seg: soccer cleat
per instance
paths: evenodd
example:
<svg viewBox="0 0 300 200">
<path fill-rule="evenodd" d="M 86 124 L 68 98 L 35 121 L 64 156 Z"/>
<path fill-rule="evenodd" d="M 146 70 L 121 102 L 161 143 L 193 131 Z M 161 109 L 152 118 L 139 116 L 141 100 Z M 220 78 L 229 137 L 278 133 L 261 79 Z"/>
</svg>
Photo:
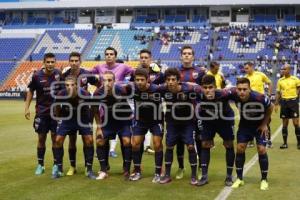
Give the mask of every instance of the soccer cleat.
<svg viewBox="0 0 300 200">
<path fill-rule="evenodd" d="M 98 173 L 98 177 L 97 175 L 96 180 L 102 180 L 107 178 L 108 176 L 108 174 L 106 172 L 100 171 Z"/>
<path fill-rule="evenodd" d="M 238 177 L 237 180 L 233 183 L 231 187 L 235 189 L 240 187 L 241 186 L 245 185 L 244 184 L 244 181 L 239 179 Z"/>
<path fill-rule="evenodd" d="M 160 182 L 160 178 L 161 178 L 159 174 L 155 174 L 152 180 L 152 183 L 159 183 Z"/>
<path fill-rule="evenodd" d="M 52 172 L 52 177 L 53 179 L 57 179 L 64 176 L 63 172 L 62 172 L 58 170 L 58 166 L 57 165 L 53 165 Z"/>
<path fill-rule="evenodd" d="M 280 147 L 280 149 L 287 149 L 288 147 L 288 145 L 286 144 L 282 144 Z"/>
<path fill-rule="evenodd" d="M 184 168 L 179 168 L 176 173 L 176 179 L 178 179 L 178 180 L 183 178 L 185 170 Z"/>
<path fill-rule="evenodd" d="M 56 172 L 56 173 L 52 175 L 53 180 L 54 179 L 57 179 L 63 177 L 64 176 L 63 172 L 59 171 Z"/>
<path fill-rule="evenodd" d="M 54 176 L 58 171 L 58 166 L 57 165 L 53 165 L 52 170 L 52 176 Z"/>
<path fill-rule="evenodd" d="M 94 175 L 93 171 L 89 170 L 91 171 L 86 171 L 85 175 L 87 175 L 85 176 L 92 180 L 95 180 L 96 178 L 95 173 Z"/>
<path fill-rule="evenodd" d="M 129 180 L 130 174 L 128 171 L 124 171 L 123 174 L 124 180 L 127 181 Z"/>
<path fill-rule="evenodd" d="M 270 140 L 268 140 L 266 146 L 268 148 L 272 148 L 273 146 L 272 141 Z"/>
<path fill-rule="evenodd" d="M 45 167 L 39 164 L 38 165 L 35 171 L 35 175 L 42 175 L 45 171 Z"/>
<path fill-rule="evenodd" d="M 160 178 L 160 182 L 158 183 L 162 184 L 166 184 L 171 182 L 172 180 L 170 176 L 166 175 Z"/>
<path fill-rule="evenodd" d="M 71 166 L 68 171 L 66 175 L 68 176 L 72 176 L 77 172 L 75 167 Z"/>
<path fill-rule="evenodd" d="M 202 176 L 200 180 L 198 181 L 197 186 L 203 186 L 207 184 L 208 184 L 208 177 L 206 176 Z"/>
<path fill-rule="evenodd" d="M 149 154 L 153 154 L 156 152 L 149 146 L 147 146 L 144 151 Z"/>
<path fill-rule="evenodd" d="M 225 186 L 232 186 L 233 184 L 232 176 L 226 176 L 226 178 L 224 182 L 225 182 Z"/>
<path fill-rule="evenodd" d="M 114 151 L 110 151 L 109 154 L 109 156 L 113 158 L 117 158 L 118 156 L 116 152 Z"/>
<path fill-rule="evenodd" d="M 262 180 L 260 186 L 260 190 L 268 190 L 269 189 L 268 182 L 266 180 Z"/>
<path fill-rule="evenodd" d="M 141 179 L 142 178 L 141 173 L 137 172 L 134 172 L 134 173 L 130 175 L 129 180 L 132 181 L 137 181 Z"/>
<path fill-rule="evenodd" d="M 192 185 L 197 185 L 198 182 L 196 178 L 194 177 L 192 177 L 190 183 Z"/>
</svg>

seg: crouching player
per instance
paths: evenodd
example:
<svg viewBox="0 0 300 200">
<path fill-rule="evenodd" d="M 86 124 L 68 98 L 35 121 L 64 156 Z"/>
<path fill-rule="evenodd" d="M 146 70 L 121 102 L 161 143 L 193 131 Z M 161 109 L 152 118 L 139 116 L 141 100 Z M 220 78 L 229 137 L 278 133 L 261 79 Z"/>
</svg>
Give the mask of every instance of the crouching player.
<svg viewBox="0 0 300 200">
<path fill-rule="evenodd" d="M 180 83 L 180 72 L 175 68 L 168 68 L 165 72 L 165 76 L 166 84 L 165 88 L 161 88 L 161 92 L 166 102 L 166 110 L 165 119 L 167 124 L 166 129 L 167 129 L 166 140 L 165 165 L 166 170 L 165 175 L 161 178 L 160 183 L 163 184 L 169 183 L 171 180 L 171 168 L 173 160 L 173 151 L 174 147 L 178 142 L 178 140 L 182 140 L 187 147 L 189 154 L 189 160 L 191 167 L 191 184 L 196 186 L 197 182 L 196 176 L 197 168 L 197 156 L 194 145 L 194 141 L 193 134 L 195 130 L 194 108 L 195 102 L 194 88 L 193 85 L 186 83 Z"/>
<path fill-rule="evenodd" d="M 125 180 L 128 180 L 130 174 L 131 156 L 131 133 L 130 126 L 132 122 L 131 120 L 132 112 L 130 107 L 125 97 L 121 97 L 121 95 L 127 94 L 124 88 L 115 84 L 115 75 L 111 71 L 107 71 L 103 73 L 103 78 L 102 80 L 103 86 L 99 88 L 95 91 L 93 96 L 94 100 L 98 102 L 100 106 L 93 107 L 94 114 L 97 125 L 96 136 L 96 144 L 97 146 L 96 151 L 97 155 L 100 165 L 100 170 L 98 175 L 97 180 L 101 180 L 108 177 L 107 168 L 107 160 L 108 150 L 106 147 L 106 143 L 108 140 L 115 139 L 117 134 L 122 141 L 124 148 L 124 154 L 123 161 L 124 159 L 123 173 Z"/>
<path fill-rule="evenodd" d="M 77 130 L 81 136 L 82 135 L 84 153 L 86 168 L 85 173 L 88 178 L 92 179 L 96 178 L 92 170 L 94 151 L 92 130 L 90 120 L 90 110 L 88 105 L 80 105 L 85 102 L 89 102 L 91 97 L 89 93 L 81 88 L 79 90 L 77 87 L 77 82 L 76 78 L 72 76 L 65 77 L 65 88 L 58 93 L 56 97 L 55 111 L 56 117 L 64 118 L 58 122 L 57 133 L 54 150 L 55 164 L 52 171 L 53 171 L 52 178 L 60 178 L 63 174 L 63 156 L 64 152 L 63 145 L 65 138 L 68 134 L 77 134 Z M 81 95 L 78 94 L 79 91 Z"/>
<path fill-rule="evenodd" d="M 250 89 L 250 83 L 249 79 L 245 78 L 241 78 L 237 80 L 237 86 L 236 90 L 232 94 L 232 98 L 236 103 L 237 107 L 239 108 L 241 117 L 237 133 L 237 148 L 235 164 L 236 166 L 237 180 L 233 183 L 232 188 L 237 188 L 244 185 L 243 174 L 243 169 L 245 161 L 245 151 L 247 147 L 247 143 L 254 138 L 256 139 L 257 150 L 259 159 L 259 163 L 261 171 L 261 179 L 260 190 L 267 190 L 268 188 L 267 176 L 268 172 L 268 165 L 269 165 L 266 147 L 268 132 L 268 123 L 273 110 L 273 105 L 268 97 L 262 94 L 255 92 Z"/>
<path fill-rule="evenodd" d="M 208 168 L 210 161 L 210 149 L 213 145 L 213 140 L 217 132 L 223 140 L 223 144 L 225 148 L 226 152 L 226 171 L 225 186 L 232 186 L 232 174 L 235 156 L 233 143 L 234 137 L 234 113 L 232 109 L 229 104 L 229 99 L 231 92 L 230 90 L 216 90 L 216 81 L 213 75 L 205 75 L 202 80 L 201 90 L 199 92 L 199 85 L 195 88 L 198 95 L 197 99 L 199 103 L 197 106 L 199 114 L 196 118 L 200 118 L 202 122 L 203 130 L 200 135 L 202 141 L 201 162 L 202 176 L 197 185 L 202 186 L 208 183 Z"/>
<path fill-rule="evenodd" d="M 149 74 L 147 69 L 142 68 L 138 68 L 135 72 L 134 83 L 134 97 L 135 115 L 133 128 L 132 149 L 132 155 L 134 166 L 134 173 L 130 177 L 130 181 L 136 181 L 141 179 L 141 158 L 140 149 L 146 135 L 149 129 L 153 136 L 153 144 L 155 152 L 155 171 L 152 183 L 159 183 L 160 179 L 162 165 L 163 159 L 163 150 L 162 139 L 163 137 L 161 121 L 162 117 L 161 100 L 161 96 L 159 92 L 159 86 L 149 83 Z"/>
</svg>

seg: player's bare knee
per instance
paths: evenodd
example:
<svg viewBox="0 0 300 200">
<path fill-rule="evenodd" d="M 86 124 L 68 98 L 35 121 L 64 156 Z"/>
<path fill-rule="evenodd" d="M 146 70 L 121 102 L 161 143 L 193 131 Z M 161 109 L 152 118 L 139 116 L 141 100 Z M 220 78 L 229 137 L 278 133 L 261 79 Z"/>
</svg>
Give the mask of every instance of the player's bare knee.
<svg viewBox="0 0 300 200">
<path fill-rule="evenodd" d="M 202 148 L 207 148 L 205 149 L 209 148 L 212 148 L 213 144 L 213 142 L 211 141 L 202 141 Z"/>
<path fill-rule="evenodd" d="M 131 143 L 130 137 L 124 137 L 123 136 L 122 141 L 124 147 L 128 147 L 132 144 Z"/>
<path fill-rule="evenodd" d="M 266 152 L 266 147 L 262 145 L 258 145 L 257 147 L 257 151 L 259 155 L 262 155 L 266 153 L 267 151 Z"/>
<path fill-rule="evenodd" d="M 83 137 L 83 141 L 85 146 L 93 146 L 93 139 L 92 135 L 88 135 L 90 136 L 85 136 Z"/>
<path fill-rule="evenodd" d="M 194 145 L 187 145 L 187 148 L 189 151 L 195 149 Z"/>
<path fill-rule="evenodd" d="M 244 153 L 246 149 L 247 145 L 248 144 L 241 143 L 243 144 L 238 144 L 237 147 L 237 153 Z"/>
</svg>

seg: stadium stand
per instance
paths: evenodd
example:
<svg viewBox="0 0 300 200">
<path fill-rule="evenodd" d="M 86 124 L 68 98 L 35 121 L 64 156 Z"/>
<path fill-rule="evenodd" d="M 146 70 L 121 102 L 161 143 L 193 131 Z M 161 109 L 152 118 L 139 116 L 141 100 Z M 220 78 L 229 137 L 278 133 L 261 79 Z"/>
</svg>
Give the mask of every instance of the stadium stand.
<svg viewBox="0 0 300 200">
<path fill-rule="evenodd" d="M 142 49 L 148 48 L 151 34 L 152 33 L 141 30 L 120 30 L 110 29 L 106 29 L 101 31 L 96 40 L 92 48 L 87 57 L 88 60 L 94 60 L 99 54 L 103 59 L 104 55 L 104 50 L 109 46 L 116 48 L 118 52 L 118 58 L 126 60 L 134 60 L 138 58 L 137 52 Z"/>
<path fill-rule="evenodd" d="M 14 68 L 16 63 L 14 62 L 0 62 L 0 84 L 2 84 L 5 79 L 6 81 L 6 79 L 10 73 L 11 73 Z"/>
<path fill-rule="evenodd" d="M 209 48 L 211 34 L 212 32 L 208 29 L 204 30 L 194 31 L 185 31 L 181 30 L 171 31 L 165 31 L 158 35 L 158 40 L 155 40 L 152 45 L 153 58 L 156 59 L 174 60 L 178 60 L 180 56 L 180 50 L 181 46 L 186 45 L 191 45 L 195 50 L 195 59 L 205 58 L 207 56 Z"/>
<path fill-rule="evenodd" d="M 70 52 L 76 51 L 80 53 L 82 53 L 85 49 L 87 45 L 91 40 L 96 32 L 93 30 L 78 30 L 72 29 L 74 30 L 47 30 L 42 37 L 38 43 L 35 47 L 31 54 L 33 60 L 42 60 L 44 53 L 51 52 L 55 54 L 57 59 L 60 60 L 68 60 L 68 56 Z"/>
<path fill-rule="evenodd" d="M 16 61 L 21 59 L 25 54 L 28 49 L 28 48 L 32 46 L 34 41 L 34 38 L 14 38 L 9 36 L 5 36 L 5 37 L 0 37 L 0 47 L 1 45 L 0 54 L 0 60 L 4 60 L 9 61 L 7 60 L 12 60 Z"/>
</svg>

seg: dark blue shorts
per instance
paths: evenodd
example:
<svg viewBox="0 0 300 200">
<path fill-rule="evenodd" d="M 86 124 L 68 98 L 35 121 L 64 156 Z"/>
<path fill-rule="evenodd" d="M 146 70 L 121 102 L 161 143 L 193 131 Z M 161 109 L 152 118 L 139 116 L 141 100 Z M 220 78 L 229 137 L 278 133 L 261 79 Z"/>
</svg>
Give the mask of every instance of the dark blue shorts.
<svg viewBox="0 0 300 200">
<path fill-rule="evenodd" d="M 201 140 L 206 141 L 215 139 L 214 138 L 217 132 L 224 141 L 234 140 L 234 121 L 226 121 L 215 120 L 215 121 L 211 122 L 213 121 L 207 122 L 203 121 L 203 130 L 201 133 Z"/>
<path fill-rule="evenodd" d="M 263 136 L 261 136 L 261 133 L 257 131 L 257 127 L 239 127 L 237 133 L 237 143 L 247 143 L 255 138 L 256 139 L 256 143 L 257 145 L 261 145 L 266 146 L 267 138 Z"/>
<path fill-rule="evenodd" d="M 125 120 L 127 121 L 114 121 L 108 122 L 106 126 L 102 127 L 102 130 L 104 139 L 108 139 L 111 140 L 116 138 L 116 134 L 117 136 L 118 134 L 119 138 L 126 137 L 131 137 L 132 133 L 131 132 L 131 123 L 133 122 Z"/>
<path fill-rule="evenodd" d="M 65 136 L 68 135 L 76 135 L 77 131 L 78 131 L 80 135 L 91 135 L 93 134 L 92 130 L 92 126 L 90 123 L 89 127 L 83 127 L 78 124 L 77 120 L 63 120 L 58 122 L 57 131 L 57 135 Z"/>
<path fill-rule="evenodd" d="M 56 120 L 54 120 L 50 117 L 52 116 L 35 116 L 34 120 L 33 125 L 34 128 L 36 133 L 41 134 L 47 134 L 50 130 L 52 133 L 56 133 L 57 124 Z"/>
<path fill-rule="evenodd" d="M 133 136 L 135 135 L 139 136 L 142 135 L 146 135 L 149 129 L 153 136 L 159 136 L 163 137 L 162 126 L 160 123 L 155 123 L 157 122 L 151 123 L 146 123 L 139 121 L 134 121 L 133 126 Z"/>
<path fill-rule="evenodd" d="M 166 136 L 166 145 L 169 147 L 175 146 L 178 142 L 179 140 L 183 141 L 184 144 L 190 145 L 194 145 L 194 140 L 193 136 L 195 129 L 195 123 L 179 124 L 170 123 L 168 122 L 166 127 L 167 131 Z"/>
</svg>

